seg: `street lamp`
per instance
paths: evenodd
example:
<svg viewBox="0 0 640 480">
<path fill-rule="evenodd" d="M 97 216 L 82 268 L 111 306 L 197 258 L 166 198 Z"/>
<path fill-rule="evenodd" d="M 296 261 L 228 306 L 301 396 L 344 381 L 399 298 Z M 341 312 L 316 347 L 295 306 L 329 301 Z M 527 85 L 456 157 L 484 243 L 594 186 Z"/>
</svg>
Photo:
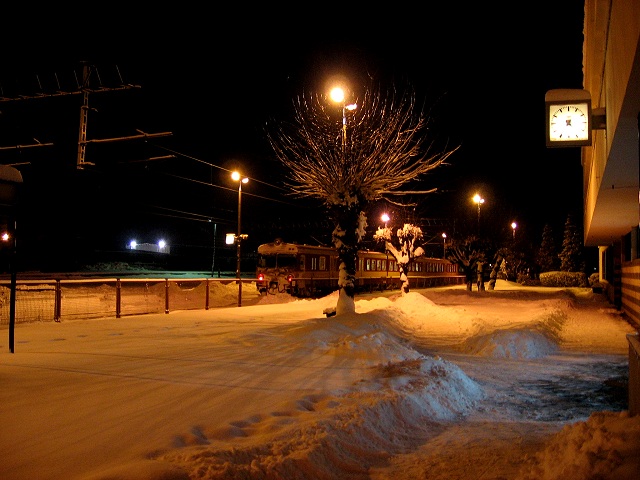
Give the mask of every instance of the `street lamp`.
<svg viewBox="0 0 640 480">
<path fill-rule="evenodd" d="M 235 240 L 236 241 L 237 249 L 236 277 L 238 285 L 238 307 L 242 306 L 242 292 L 241 269 L 241 240 L 247 237 L 241 233 L 241 207 L 242 183 L 248 183 L 249 179 L 247 177 L 243 177 L 239 172 L 235 171 L 231 174 L 232 180 L 238 182 L 238 211 L 237 232 Z"/>
<path fill-rule="evenodd" d="M 388 259 L 388 250 L 386 246 L 386 241 L 385 239 L 385 243 L 386 263 L 386 283 L 388 283 L 389 268 Z M 383 213 L 381 217 L 381 219 L 384 223 L 385 229 L 385 233 L 386 235 L 387 223 L 390 219 L 389 215 L 387 213 Z"/>
<path fill-rule="evenodd" d="M 443 258 L 446 258 L 446 242 L 447 234 L 443 232 L 442 234 L 443 242 Z"/>
<path fill-rule="evenodd" d="M 346 112 L 355 110 L 357 108 L 357 104 L 351 104 L 347 105 L 345 102 L 345 95 L 344 90 L 340 87 L 334 87 L 330 93 L 330 97 L 334 102 L 342 104 L 342 143 L 343 157 L 346 153 L 347 133 L 347 121 Z"/>
<path fill-rule="evenodd" d="M 477 205 L 477 214 L 478 230 L 478 234 L 480 230 L 480 217 L 481 205 L 483 204 L 485 200 L 477 193 L 476 193 L 473 198 L 474 203 L 478 204 Z"/>
<path fill-rule="evenodd" d="M 517 226 L 516 222 L 512 222 L 511 225 L 511 227 L 513 231 L 513 238 L 515 241 L 515 234 Z"/>
</svg>

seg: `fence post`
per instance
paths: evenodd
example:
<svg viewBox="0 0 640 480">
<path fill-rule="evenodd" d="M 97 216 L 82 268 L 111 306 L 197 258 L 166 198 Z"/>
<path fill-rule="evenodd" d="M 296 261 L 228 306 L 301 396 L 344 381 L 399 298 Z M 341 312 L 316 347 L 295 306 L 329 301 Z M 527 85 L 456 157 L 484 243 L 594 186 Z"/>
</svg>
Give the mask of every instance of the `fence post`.
<svg viewBox="0 0 640 480">
<path fill-rule="evenodd" d="M 59 322 L 61 318 L 61 284 L 60 280 L 56 280 L 55 296 L 54 307 L 54 321 Z"/>
<path fill-rule="evenodd" d="M 206 278 L 206 282 L 205 301 L 205 310 L 208 310 L 209 308 L 209 297 L 210 293 L 209 288 L 209 280 L 210 279 Z"/>
<path fill-rule="evenodd" d="M 121 283 L 120 278 L 116 279 L 116 318 L 120 318 L 121 316 Z"/>
<path fill-rule="evenodd" d="M 168 314 L 169 312 L 169 278 L 165 279 L 165 314 Z"/>
</svg>

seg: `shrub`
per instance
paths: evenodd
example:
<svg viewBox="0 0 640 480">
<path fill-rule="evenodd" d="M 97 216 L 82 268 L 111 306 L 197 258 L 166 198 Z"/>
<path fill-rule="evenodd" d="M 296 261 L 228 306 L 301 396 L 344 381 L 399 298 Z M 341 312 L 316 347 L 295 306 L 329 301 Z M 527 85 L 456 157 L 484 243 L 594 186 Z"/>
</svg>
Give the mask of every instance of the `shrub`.
<svg viewBox="0 0 640 480">
<path fill-rule="evenodd" d="M 589 282 L 585 273 L 583 272 L 575 272 L 553 271 L 551 272 L 544 272 L 540 274 L 540 285 L 548 287 L 589 287 Z"/>
<path fill-rule="evenodd" d="M 599 280 L 599 273 L 593 273 L 588 277 L 588 282 L 590 287 L 602 287 L 602 285 Z"/>
</svg>

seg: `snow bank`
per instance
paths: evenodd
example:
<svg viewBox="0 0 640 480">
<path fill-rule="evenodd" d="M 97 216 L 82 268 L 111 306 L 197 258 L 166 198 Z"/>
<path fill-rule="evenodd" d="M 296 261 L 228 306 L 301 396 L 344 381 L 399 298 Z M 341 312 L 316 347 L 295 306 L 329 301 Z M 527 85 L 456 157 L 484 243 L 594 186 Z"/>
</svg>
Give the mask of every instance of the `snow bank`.
<svg viewBox="0 0 640 480">
<path fill-rule="evenodd" d="M 640 479 L 640 416 L 629 417 L 628 412 L 602 412 L 593 413 L 587 421 L 565 426 L 547 445 L 545 449 L 528 460 L 528 464 L 520 473 L 518 480 L 542 480 L 565 479 L 577 480 L 600 479 Z"/>
</svg>

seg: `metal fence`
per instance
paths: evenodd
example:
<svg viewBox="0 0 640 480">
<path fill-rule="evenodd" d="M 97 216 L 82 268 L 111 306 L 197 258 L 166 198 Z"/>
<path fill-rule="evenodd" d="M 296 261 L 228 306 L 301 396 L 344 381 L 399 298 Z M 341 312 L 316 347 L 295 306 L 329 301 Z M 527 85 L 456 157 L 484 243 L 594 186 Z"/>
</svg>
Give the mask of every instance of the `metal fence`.
<svg viewBox="0 0 640 480">
<path fill-rule="evenodd" d="M 115 317 L 156 313 L 168 313 L 173 310 L 207 309 L 215 307 L 230 307 L 238 304 L 238 286 L 236 278 L 188 278 L 140 279 L 103 278 L 99 279 L 65 280 L 33 280 L 17 281 L 15 291 L 15 322 L 20 323 L 44 321 L 59 321 L 67 319 Z M 11 285 L 9 281 L 0 281 L 0 325 L 8 325 L 10 321 L 10 305 Z M 247 284 L 252 284 L 255 290 L 255 279 L 242 279 L 243 291 L 247 289 Z"/>
</svg>

